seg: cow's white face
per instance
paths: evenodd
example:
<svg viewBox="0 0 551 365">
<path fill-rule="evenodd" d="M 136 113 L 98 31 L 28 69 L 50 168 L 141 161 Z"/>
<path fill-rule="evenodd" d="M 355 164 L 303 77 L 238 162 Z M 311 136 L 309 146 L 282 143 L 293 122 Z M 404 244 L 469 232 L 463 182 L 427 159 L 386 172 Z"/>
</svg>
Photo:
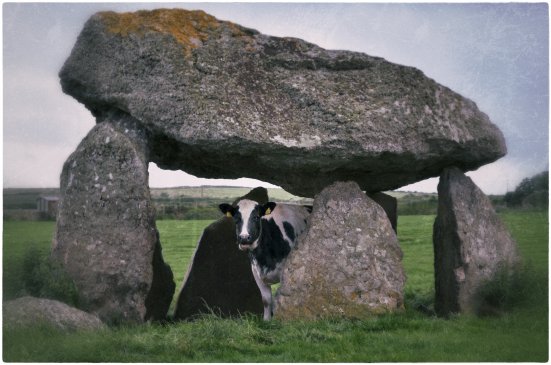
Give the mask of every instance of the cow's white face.
<svg viewBox="0 0 551 365">
<path fill-rule="evenodd" d="M 253 250 L 257 247 L 262 228 L 261 223 L 261 217 L 266 214 L 267 209 L 273 210 L 276 204 L 271 202 L 263 206 L 254 201 L 245 199 L 238 202 L 237 206 L 233 207 L 228 204 L 221 204 L 219 207 L 224 214 L 232 216 L 236 225 L 237 244 L 240 250 Z"/>
</svg>

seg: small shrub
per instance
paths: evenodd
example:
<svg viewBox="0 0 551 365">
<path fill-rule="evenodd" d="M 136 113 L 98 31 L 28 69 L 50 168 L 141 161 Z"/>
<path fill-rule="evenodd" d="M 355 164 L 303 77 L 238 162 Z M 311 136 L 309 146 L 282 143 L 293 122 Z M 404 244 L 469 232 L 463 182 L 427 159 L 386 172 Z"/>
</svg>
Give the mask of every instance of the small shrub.
<svg viewBox="0 0 551 365">
<path fill-rule="evenodd" d="M 529 265 L 519 266 L 520 267 L 512 268 L 507 266 L 503 266 L 498 269 L 492 279 L 487 281 L 480 286 L 475 296 L 475 301 L 474 306 L 476 314 L 481 316 L 498 315 L 506 311 L 509 311 L 520 304 L 540 294 L 542 287 L 537 276 Z"/>
<path fill-rule="evenodd" d="M 48 255 L 44 255 L 42 251 L 35 249 L 28 250 L 23 259 L 23 277 L 24 289 L 28 294 L 36 297 L 52 299 L 60 301 L 77 308 L 79 303 L 77 290 L 75 285 L 60 263 Z"/>
</svg>

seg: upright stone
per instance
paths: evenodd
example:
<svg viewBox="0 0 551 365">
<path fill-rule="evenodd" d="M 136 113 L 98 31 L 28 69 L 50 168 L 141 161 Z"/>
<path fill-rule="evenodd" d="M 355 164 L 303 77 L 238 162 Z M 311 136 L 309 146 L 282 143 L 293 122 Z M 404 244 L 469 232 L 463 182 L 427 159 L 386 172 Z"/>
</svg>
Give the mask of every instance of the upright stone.
<svg viewBox="0 0 551 365">
<path fill-rule="evenodd" d="M 76 284 L 83 307 L 90 312 L 95 312 L 106 323 L 137 323 L 152 319 L 163 319 L 167 313 L 174 291 L 173 277 L 170 268 L 163 260 L 148 185 L 148 159 L 147 136 L 130 117 L 110 114 L 90 131 L 64 165 L 61 177 L 61 197 L 53 246 L 53 254 L 63 265 Z"/>
<path fill-rule="evenodd" d="M 235 224 L 232 218 L 223 217 L 206 227 L 199 241 L 196 250 L 184 279 L 178 299 L 174 317 L 178 319 L 186 319 L 202 313 L 208 313 L 212 311 L 223 316 L 230 316 L 242 314 L 247 312 L 261 315 L 263 311 L 263 306 L 259 290 L 252 275 L 250 263 L 247 254 L 238 250 L 236 242 Z M 251 192 L 235 201 L 234 206 L 240 199 L 247 199 L 254 200 L 262 204 L 268 202 L 267 190 L 263 188 L 255 188 Z"/>
<path fill-rule="evenodd" d="M 338 182 L 326 188 L 316 196 L 306 232 L 299 239 L 296 250 L 291 252 L 284 266 L 281 285 L 276 296 L 275 317 L 282 319 L 332 317 L 330 316 L 364 317 L 372 314 L 395 311 L 403 308 L 403 288 L 405 281 L 405 275 L 401 264 L 402 254 L 396 235 L 383 208 L 362 192 L 355 182 Z"/>
<path fill-rule="evenodd" d="M 438 187 L 439 200 L 437 217 L 434 226 L 435 288 L 436 292 L 435 309 L 438 314 L 443 316 L 456 312 L 474 313 L 478 301 L 477 292 L 482 283 L 492 280 L 497 271 L 513 269 L 519 260 L 516 245 L 510 234 L 495 212 L 488 197 L 458 168 L 448 168 L 442 173 Z"/>
</svg>

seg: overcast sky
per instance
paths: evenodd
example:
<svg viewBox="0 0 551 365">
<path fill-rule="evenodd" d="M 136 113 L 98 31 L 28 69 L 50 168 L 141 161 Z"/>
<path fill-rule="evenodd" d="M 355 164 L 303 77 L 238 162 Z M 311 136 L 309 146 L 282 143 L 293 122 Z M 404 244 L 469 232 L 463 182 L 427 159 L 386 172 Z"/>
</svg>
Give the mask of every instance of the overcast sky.
<svg viewBox="0 0 551 365">
<path fill-rule="evenodd" d="M 396 63 L 419 68 L 429 77 L 474 101 L 504 133 L 509 151 L 507 157 L 468 174 L 488 194 L 503 193 L 514 188 L 521 180 L 548 168 L 549 106 L 548 12 L 547 4 L 368 4 L 178 3 L 4 3 L 3 8 L 3 169 L 4 187 L 58 187 L 62 164 L 95 123 L 90 113 L 72 98 L 62 93 L 57 74 L 69 54 L 84 23 L 93 13 L 104 10 L 131 11 L 161 7 L 195 9 L 202 9 L 220 19 L 232 21 L 270 35 L 298 37 L 330 49 L 343 49 L 364 52 Z M 150 168 L 150 187 L 211 184 L 258 185 L 257 181 L 245 180 L 232 181 L 199 179 L 180 172 L 162 171 L 152 164 Z M 436 191 L 437 178 L 407 186 L 406 190 Z"/>
</svg>

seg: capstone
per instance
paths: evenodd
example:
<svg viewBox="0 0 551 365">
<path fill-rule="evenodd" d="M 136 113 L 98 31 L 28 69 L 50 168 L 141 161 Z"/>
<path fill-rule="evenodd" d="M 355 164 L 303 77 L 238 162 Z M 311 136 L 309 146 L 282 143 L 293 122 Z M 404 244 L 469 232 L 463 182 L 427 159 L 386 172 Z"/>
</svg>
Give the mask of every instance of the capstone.
<svg viewBox="0 0 551 365">
<path fill-rule="evenodd" d="M 502 133 L 474 103 L 432 80 L 415 68 L 398 65 L 358 52 L 327 50 L 300 39 L 272 37 L 227 21 L 221 21 L 204 12 L 179 9 L 158 9 L 131 13 L 100 12 L 88 20 L 60 73 L 62 90 L 84 104 L 100 121 L 114 110 L 132 116 L 149 134 L 150 159 L 162 168 L 183 171 L 205 178 L 227 178 L 250 177 L 273 183 L 298 196 L 312 197 L 334 181 L 355 180 L 366 191 L 373 192 L 390 190 L 440 174 L 444 167 L 454 165 L 466 171 L 494 161 L 507 153 Z"/>
</svg>

